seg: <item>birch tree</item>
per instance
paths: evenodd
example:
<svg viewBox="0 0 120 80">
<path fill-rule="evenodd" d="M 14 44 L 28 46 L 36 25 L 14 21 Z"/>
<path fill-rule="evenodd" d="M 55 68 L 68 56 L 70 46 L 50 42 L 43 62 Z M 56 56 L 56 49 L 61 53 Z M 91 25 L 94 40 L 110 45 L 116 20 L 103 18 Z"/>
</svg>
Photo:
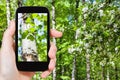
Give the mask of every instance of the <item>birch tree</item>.
<svg viewBox="0 0 120 80">
<path fill-rule="evenodd" d="M 72 75 L 72 79 L 70 80 L 76 80 L 76 75 L 75 77 L 76 73 L 76 60 L 77 50 L 76 53 L 74 55 L 73 62 Z M 78 26 L 78 10 L 79 4 L 79 0 L 76 0 L 75 7 L 75 16 L 74 14 L 75 18 L 75 24 L 77 28 Z M 76 31 L 75 39 L 77 40 L 79 35 L 79 27 Z"/>
<path fill-rule="evenodd" d="M 23 3 L 23 0 L 17 0 L 18 7 L 22 7 Z"/>
<path fill-rule="evenodd" d="M 55 29 L 55 0 L 52 0 L 52 29 Z M 53 71 L 53 80 L 56 80 L 56 67 Z M 56 46 L 56 41 L 54 37 L 53 38 L 53 42 Z"/>
<path fill-rule="evenodd" d="M 86 57 L 86 68 L 87 76 L 87 80 L 90 80 L 90 56 L 87 52 Z"/>
<path fill-rule="evenodd" d="M 10 19 L 10 0 L 6 0 L 6 8 L 7 12 L 6 10 L 7 22 L 7 27 L 9 25 Z"/>
<path fill-rule="evenodd" d="M 36 45 L 35 36 L 33 34 L 29 33 L 27 33 L 27 36 L 23 39 L 20 40 L 22 49 L 22 52 L 21 55 L 22 53 L 21 58 L 23 61 L 38 61 L 38 57 Z M 19 13 L 18 15 L 19 19 L 18 17 L 19 21 L 18 19 L 19 25 L 19 33 L 21 30 L 22 36 L 28 31 L 29 31 L 30 27 L 31 28 L 33 27 L 31 25 L 26 23 L 27 18 L 31 16 L 25 13 L 20 13 L 22 14 Z M 22 0 L 18 0 L 18 7 L 22 7 Z M 33 40 L 29 40 L 28 37 L 31 36 L 35 38 Z M 23 37 L 18 37 L 21 38 Z"/>
<path fill-rule="evenodd" d="M 86 55 L 85 53 L 86 57 L 86 79 L 89 80 L 90 80 L 90 48 L 89 50 L 90 46 L 90 42 L 88 37 L 86 36 L 90 34 L 86 29 L 86 35 L 85 33 L 86 37 L 85 39 L 84 37 L 85 42 L 85 46 L 84 44 Z M 87 25 L 86 21 L 87 23 L 86 18 L 88 10 L 88 7 L 87 6 L 82 9 L 83 13 L 83 26 L 86 27 L 86 23 Z M 83 0 L 83 5 L 85 2 L 85 0 Z"/>
</svg>

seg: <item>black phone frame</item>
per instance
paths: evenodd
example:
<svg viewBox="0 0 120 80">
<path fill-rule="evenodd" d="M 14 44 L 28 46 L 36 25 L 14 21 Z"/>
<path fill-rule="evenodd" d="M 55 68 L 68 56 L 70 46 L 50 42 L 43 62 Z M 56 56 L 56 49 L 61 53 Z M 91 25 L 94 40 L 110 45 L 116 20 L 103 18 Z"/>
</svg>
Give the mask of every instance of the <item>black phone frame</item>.
<svg viewBox="0 0 120 80">
<path fill-rule="evenodd" d="M 48 54 L 50 46 L 50 17 L 49 10 L 45 7 L 36 6 L 32 7 L 34 6 L 30 6 L 28 7 L 19 7 L 16 11 L 16 21 L 14 22 L 16 22 L 15 26 L 16 26 L 15 34 L 15 38 L 16 48 L 15 46 L 16 50 L 15 48 L 16 61 L 16 65 L 18 69 L 18 70 L 23 71 L 44 71 L 48 69 L 49 61 L 50 63 L 50 57 L 49 59 Z M 47 61 L 45 62 L 24 62 L 18 61 L 18 13 L 47 13 Z"/>
</svg>

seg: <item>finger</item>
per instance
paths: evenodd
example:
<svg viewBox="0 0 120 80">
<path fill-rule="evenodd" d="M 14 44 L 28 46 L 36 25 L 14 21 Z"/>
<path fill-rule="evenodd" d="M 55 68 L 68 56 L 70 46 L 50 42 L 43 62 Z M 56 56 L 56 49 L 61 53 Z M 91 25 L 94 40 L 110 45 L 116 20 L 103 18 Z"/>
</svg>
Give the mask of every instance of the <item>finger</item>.
<svg viewBox="0 0 120 80">
<path fill-rule="evenodd" d="M 50 76 L 50 74 L 55 67 L 56 63 L 56 57 L 55 59 L 51 59 L 50 62 L 49 66 L 49 70 L 43 72 L 41 75 L 42 78 L 46 78 L 49 74 Z"/>
<path fill-rule="evenodd" d="M 6 34 L 12 36 L 13 38 L 15 31 L 15 21 L 13 20 L 11 21 L 10 22 L 10 23 L 6 31 L 7 32 L 10 34 Z"/>
<path fill-rule="evenodd" d="M 15 31 L 15 25 L 14 21 L 11 21 L 9 26 L 5 32 L 4 33 L 2 43 L 2 47 L 6 46 L 4 47 L 8 48 L 11 48 L 13 46 L 13 42 L 14 42 L 13 38 Z"/>
<path fill-rule="evenodd" d="M 51 71 L 55 68 L 56 62 L 56 58 L 52 59 L 51 58 L 49 65 L 49 70 Z"/>
<path fill-rule="evenodd" d="M 48 54 L 51 59 L 55 58 L 56 56 L 57 47 L 54 45 L 55 44 L 51 42 L 50 51 L 49 49 L 49 54 Z"/>
<path fill-rule="evenodd" d="M 51 59 L 49 65 L 49 70 L 43 72 L 41 75 L 42 78 L 46 78 L 52 71 L 55 67 L 56 63 L 56 56 L 55 56 L 57 49 L 55 45 L 51 42 L 51 47 L 49 51 L 49 56 Z"/>
<path fill-rule="evenodd" d="M 46 78 L 49 74 L 50 76 L 51 71 L 49 70 L 45 71 L 41 74 L 42 79 L 43 78 Z"/>
<path fill-rule="evenodd" d="M 55 38 L 62 37 L 62 32 L 60 32 L 54 29 L 51 29 L 50 32 L 50 36 L 53 37 L 57 37 Z"/>
</svg>

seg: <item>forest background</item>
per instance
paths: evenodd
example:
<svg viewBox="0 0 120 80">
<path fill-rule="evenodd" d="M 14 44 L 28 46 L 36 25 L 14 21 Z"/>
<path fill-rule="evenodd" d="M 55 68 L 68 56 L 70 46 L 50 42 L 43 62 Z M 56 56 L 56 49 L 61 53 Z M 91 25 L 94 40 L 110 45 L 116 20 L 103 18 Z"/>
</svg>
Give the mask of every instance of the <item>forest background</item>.
<svg viewBox="0 0 120 80">
<path fill-rule="evenodd" d="M 120 80 L 120 0 L 0 0 L 0 46 L 2 42 L 2 36 L 8 25 L 10 20 L 15 19 L 15 12 L 18 7 L 25 6 L 43 6 L 47 7 L 50 11 L 51 17 L 50 15 L 51 24 L 51 28 L 59 30 L 63 32 L 63 37 L 58 39 L 51 38 L 58 48 L 57 55 L 56 53 L 57 59 L 56 68 L 54 69 L 52 74 L 45 79 L 41 79 L 39 76 L 39 72 L 34 75 L 32 80 Z"/>
</svg>

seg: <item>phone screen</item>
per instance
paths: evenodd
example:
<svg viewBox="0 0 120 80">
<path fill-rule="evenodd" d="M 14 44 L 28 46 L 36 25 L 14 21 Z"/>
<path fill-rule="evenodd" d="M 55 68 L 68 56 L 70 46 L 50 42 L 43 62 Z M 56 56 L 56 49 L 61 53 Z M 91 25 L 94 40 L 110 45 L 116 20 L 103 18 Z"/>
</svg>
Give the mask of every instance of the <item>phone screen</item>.
<svg viewBox="0 0 120 80">
<path fill-rule="evenodd" d="M 18 48 L 17 46 L 18 50 L 17 49 L 18 53 L 18 62 L 46 62 L 47 60 L 47 27 L 48 29 L 47 24 L 47 15 L 49 14 L 45 13 L 18 13 L 18 29 L 17 27 L 18 31 Z"/>
</svg>

